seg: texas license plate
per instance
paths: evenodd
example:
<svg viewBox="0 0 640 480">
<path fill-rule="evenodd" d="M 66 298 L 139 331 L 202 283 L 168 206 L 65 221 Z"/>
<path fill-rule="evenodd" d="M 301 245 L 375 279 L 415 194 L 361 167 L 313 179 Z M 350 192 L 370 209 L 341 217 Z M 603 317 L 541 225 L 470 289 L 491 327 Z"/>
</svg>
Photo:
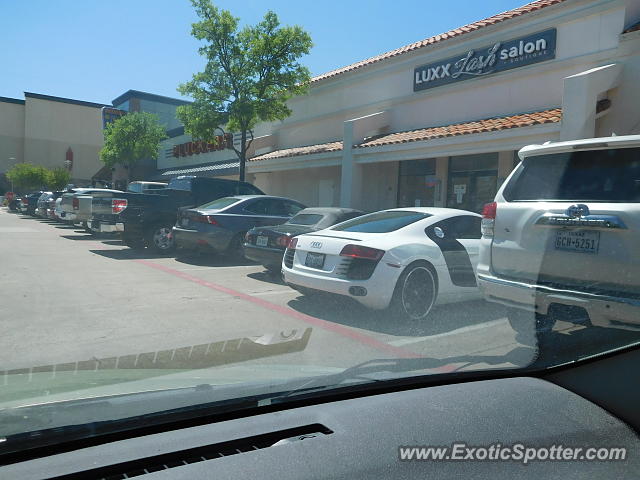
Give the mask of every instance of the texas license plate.
<svg viewBox="0 0 640 480">
<path fill-rule="evenodd" d="M 556 232 L 555 243 L 555 248 L 558 250 L 572 251 L 576 252 L 585 253 L 597 254 L 599 248 L 600 232 L 596 231 L 582 231 L 560 230 Z"/>
<path fill-rule="evenodd" d="M 185 227 L 189 225 L 189 219 L 187 218 L 182 218 L 181 223 L 183 227 Z"/>
<path fill-rule="evenodd" d="M 256 245 L 262 247 L 266 247 L 268 244 L 268 237 L 264 236 L 258 236 L 256 239 Z"/>
<path fill-rule="evenodd" d="M 318 269 L 322 269 L 324 265 L 325 259 L 325 254 L 316 253 L 312 252 L 308 252 L 305 261 L 305 266 L 312 268 Z"/>
</svg>

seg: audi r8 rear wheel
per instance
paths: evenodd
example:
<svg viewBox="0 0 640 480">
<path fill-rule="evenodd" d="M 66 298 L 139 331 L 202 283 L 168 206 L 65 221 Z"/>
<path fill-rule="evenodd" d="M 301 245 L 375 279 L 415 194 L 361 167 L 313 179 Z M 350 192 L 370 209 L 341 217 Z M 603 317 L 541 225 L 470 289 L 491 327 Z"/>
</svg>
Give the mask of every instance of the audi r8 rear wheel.
<svg viewBox="0 0 640 480">
<path fill-rule="evenodd" d="M 406 268 L 400 277 L 396 285 L 391 305 L 392 312 L 404 319 L 412 321 L 420 321 L 426 318 L 429 314 L 436 300 L 437 294 L 437 275 L 431 266 L 425 263 L 414 263 Z"/>
</svg>

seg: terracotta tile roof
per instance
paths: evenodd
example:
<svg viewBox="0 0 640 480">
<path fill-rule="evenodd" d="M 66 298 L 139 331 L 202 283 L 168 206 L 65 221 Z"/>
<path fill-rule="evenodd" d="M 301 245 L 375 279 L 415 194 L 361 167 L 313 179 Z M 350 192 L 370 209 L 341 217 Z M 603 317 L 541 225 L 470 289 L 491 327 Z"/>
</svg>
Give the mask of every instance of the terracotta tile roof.
<svg viewBox="0 0 640 480">
<path fill-rule="evenodd" d="M 433 127 L 382 135 L 370 138 L 353 148 L 364 148 L 395 144 L 430 140 L 433 139 L 502 130 L 548 123 L 560 123 L 562 114 L 560 107 L 547 110 L 520 114 L 503 117 L 498 117 L 437 127 Z M 343 146 L 342 141 L 333 142 L 280 150 L 253 157 L 248 161 L 258 161 L 279 158 L 301 156 L 319 153 L 342 151 Z"/>
<path fill-rule="evenodd" d="M 485 119 L 477 121 L 454 124 L 445 126 L 428 128 L 382 135 L 368 139 L 354 148 L 362 148 L 395 144 L 429 140 L 439 138 L 489 132 L 548 123 L 557 123 L 561 121 L 561 107 L 542 111 Z"/>
<path fill-rule="evenodd" d="M 311 79 L 312 83 L 316 82 L 365 67 L 369 65 L 438 43 L 442 41 L 472 32 L 487 26 L 492 25 L 539 10 L 554 5 L 564 2 L 568 0 L 537 0 L 525 5 L 461 27 L 425 39 L 381 54 L 352 64 L 317 76 Z"/>
<path fill-rule="evenodd" d="M 329 152 L 341 151 L 343 147 L 342 141 L 338 141 L 336 142 L 332 142 L 307 146 L 290 148 L 276 151 L 256 156 L 249 159 L 249 161 L 254 161 L 271 159 L 306 155 Z"/>
</svg>

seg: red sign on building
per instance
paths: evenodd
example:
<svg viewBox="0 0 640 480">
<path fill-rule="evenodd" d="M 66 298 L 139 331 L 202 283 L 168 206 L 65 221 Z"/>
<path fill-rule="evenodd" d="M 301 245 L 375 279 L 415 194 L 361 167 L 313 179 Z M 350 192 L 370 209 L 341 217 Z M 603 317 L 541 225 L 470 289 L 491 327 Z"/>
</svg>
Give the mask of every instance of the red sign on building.
<svg viewBox="0 0 640 480">
<path fill-rule="evenodd" d="M 227 149 L 231 149 L 233 146 L 233 134 L 227 133 L 228 134 L 216 136 L 215 142 L 210 143 L 205 141 L 195 141 L 173 146 L 173 156 L 177 158 L 215 151 L 221 151 Z"/>
</svg>

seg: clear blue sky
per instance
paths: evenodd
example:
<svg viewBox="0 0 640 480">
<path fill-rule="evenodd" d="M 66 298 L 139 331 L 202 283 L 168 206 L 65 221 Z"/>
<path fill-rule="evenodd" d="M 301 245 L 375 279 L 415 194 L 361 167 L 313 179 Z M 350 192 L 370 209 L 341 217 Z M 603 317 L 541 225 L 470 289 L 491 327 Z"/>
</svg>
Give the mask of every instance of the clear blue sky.
<svg viewBox="0 0 640 480">
<path fill-rule="evenodd" d="M 23 98 L 23 92 L 27 91 L 96 102 L 107 103 L 130 88 L 179 98 L 176 87 L 202 68 L 204 60 L 197 54 L 198 42 L 190 36 L 191 23 L 197 20 L 190 2 L 184 0 L 3 0 L 0 11 L 0 96 Z M 319 74 L 524 4 L 526 0 L 217 0 L 216 5 L 230 10 L 245 23 L 256 23 L 268 8 L 276 12 L 283 24 L 299 24 L 309 32 L 314 42 L 312 53 L 303 60 L 314 75 Z"/>
</svg>

